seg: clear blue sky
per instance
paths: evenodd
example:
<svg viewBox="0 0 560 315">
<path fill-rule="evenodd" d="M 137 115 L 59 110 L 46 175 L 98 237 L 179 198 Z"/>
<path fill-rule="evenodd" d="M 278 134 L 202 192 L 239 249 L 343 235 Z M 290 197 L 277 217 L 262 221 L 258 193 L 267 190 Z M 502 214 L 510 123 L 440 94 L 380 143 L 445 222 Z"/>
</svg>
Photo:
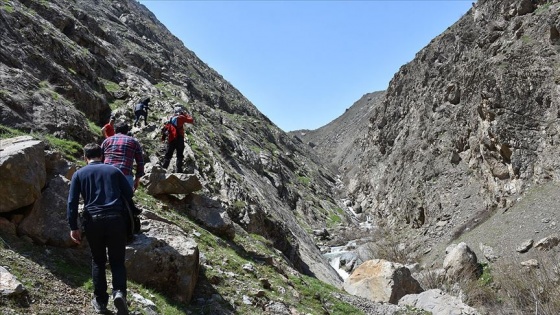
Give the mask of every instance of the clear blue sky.
<svg viewBox="0 0 560 315">
<path fill-rule="evenodd" d="M 316 129 L 337 118 L 365 93 L 385 90 L 390 80 L 400 67 L 413 59 L 416 53 L 465 14 L 472 5 L 473 0 L 405 1 L 265 1 L 190 1 L 140 0 L 163 24 L 203 61 L 219 73 L 245 96 L 264 114 L 284 131 L 303 129 Z"/>
</svg>

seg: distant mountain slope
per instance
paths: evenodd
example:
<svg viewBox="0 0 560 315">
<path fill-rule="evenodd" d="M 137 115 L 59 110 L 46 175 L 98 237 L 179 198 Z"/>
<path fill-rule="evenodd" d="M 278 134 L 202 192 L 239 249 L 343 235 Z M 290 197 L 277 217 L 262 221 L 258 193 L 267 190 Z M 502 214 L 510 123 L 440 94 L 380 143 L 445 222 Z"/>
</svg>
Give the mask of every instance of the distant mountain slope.
<svg viewBox="0 0 560 315">
<path fill-rule="evenodd" d="M 308 145 L 315 151 L 324 164 L 343 174 L 345 179 L 353 178 L 357 171 L 356 166 L 359 166 L 359 160 L 364 149 L 363 144 L 368 131 L 370 122 L 369 120 L 375 108 L 380 106 L 385 94 L 383 91 L 368 93 L 363 96 L 350 107 L 343 114 L 326 125 L 315 130 L 297 130 L 289 133 Z"/>
</svg>

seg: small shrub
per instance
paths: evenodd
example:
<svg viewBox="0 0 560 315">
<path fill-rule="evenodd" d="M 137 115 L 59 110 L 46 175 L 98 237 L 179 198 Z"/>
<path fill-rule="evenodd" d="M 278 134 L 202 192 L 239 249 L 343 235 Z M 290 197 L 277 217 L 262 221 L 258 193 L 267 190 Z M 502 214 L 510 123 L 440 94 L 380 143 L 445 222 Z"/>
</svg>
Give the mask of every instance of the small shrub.
<svg viewBox="0 0 560 315">
<path fill-rule="evenodd" d="M 418 245 L 416 245 L 412 242 L 408 244 L 403 243 L 399 238 L 397 232 L 392 230 L 385 226 L 381 225 L 374 231 L 374 236 L 375 242 L 368 243 L 366 246 L 366 251 L 372 257 L 367 259 L 375 258 L 405 264 L 415 261 L 416 257 L 413 254 Z"/>
<path fill-rule="evenodd" d="M 533 314 L 547 315 L 560 314 L 560 263 L 551 255 L 542 254 L 537 257 L 539 264 L 538 268 L 521 267 L 519 260 L 508 263 L 497 264 L 494 279 L 498 286 L 504 293 L 504 297 L 519 314 Z"/>
<path fill-rule="evenodd" d="M 6 0 L 2 0 L 2 5 L 0 5 L 0 9 L 6 11 L 8 13 L 12 13 L 14 12 L 14 8 L 11 4 L 11 2 Z"/>
</svg>

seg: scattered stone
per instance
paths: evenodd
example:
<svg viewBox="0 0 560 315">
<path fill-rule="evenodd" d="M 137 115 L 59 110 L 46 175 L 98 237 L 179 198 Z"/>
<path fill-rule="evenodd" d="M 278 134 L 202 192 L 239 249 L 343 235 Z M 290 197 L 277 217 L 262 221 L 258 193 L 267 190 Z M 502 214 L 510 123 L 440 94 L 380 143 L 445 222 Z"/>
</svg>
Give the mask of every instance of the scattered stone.
<svg viewBox="0 0 560 315">
<path fill-rule="evenodd" d="M 540 250 L 549 250 L 555 247 L 559 244 L 560 244 L 560 236 L 557 234 L 553 234 L 540 240 L 536 243 L 534 247 Z"/>
<path fill-rule="evenodd" d="M 482 252 L 484 257 L 490 262 L 494 262 L 499 258 L 495 253 L 493 248 L 489 246 L 482 243 L 480 243 L 479 246 L 480 251 Z"/>
<path fill-rule="evenodd" d="M 0 266 L 0 296 L 12 296 L 19 295 L 25 292 L 26 290 L 21 282 L 5 268 Z"/>
<path fill-rule="evenodd" d="M 539 266 L 539 262 L 535 259 L 529 259 L 529 260 L 521 262 L 521 265 L 527 267 L 538 268 Z"/>
<path fill-rule="evenodd" d="M 516 248 L 517 253 L 518 252 L 521 253 L 525 253 L 531 248 L 532 248 L 534 242 L 532 239 L 528 239 L 524 241 Z"/>
</svg>

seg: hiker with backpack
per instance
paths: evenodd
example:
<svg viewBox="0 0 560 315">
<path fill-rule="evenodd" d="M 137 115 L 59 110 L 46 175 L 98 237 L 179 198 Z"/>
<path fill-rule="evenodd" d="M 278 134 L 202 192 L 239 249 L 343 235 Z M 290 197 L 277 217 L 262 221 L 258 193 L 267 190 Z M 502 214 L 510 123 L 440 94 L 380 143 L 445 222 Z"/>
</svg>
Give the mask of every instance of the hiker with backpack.
<svg viewBox="0 0 560 315">
<path fill-rule="evenodd" d="M 183 173 L 183 160 L 185 144 L 185 136 L 184 125 L 185 123 L 194 124 L 194 120 L 192 116 L 188 114 L 182 106 L 177 106 L 174 110 L 174 114 L 165 124 L 162 131 L 162 141 L 168 140 L 162 166 L 166 170 L 169 165 L 174 152 L 176 150 L 176 173 Z"/>
<path fill-rule="evenodd" d="M 139 121 L 140 117 L 144 117 L 144 124 L 146 127 L 147 123 L 147 119 L 149 107 L 150 98 L 146 96 L 141 102 L 136 105 L 135 104 L 134 111 L 135 116 L 134 127 L 140 126 L 139 125 Z"/>
</svg>

